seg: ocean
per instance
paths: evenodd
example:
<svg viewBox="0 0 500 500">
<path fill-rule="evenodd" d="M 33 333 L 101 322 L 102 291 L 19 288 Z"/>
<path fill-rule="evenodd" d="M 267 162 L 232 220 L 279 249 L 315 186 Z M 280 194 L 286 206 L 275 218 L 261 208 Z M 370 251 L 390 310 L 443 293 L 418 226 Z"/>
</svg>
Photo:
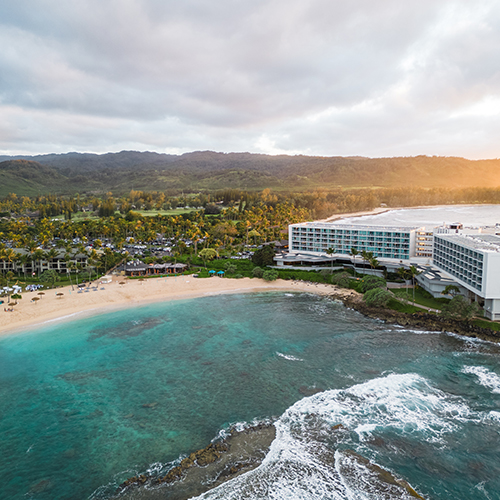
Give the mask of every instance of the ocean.
<svg viewBox="0 0 500 500">
<path fill-rule="evenodd" d="M 341 220 L 342 223 L 383 225 L 390 226 L 414 226 L 418 227 L 425 226 L 430 228 L 439 225 L 461 222 L 465 227 L 476 227 L 489 226 L 494 227 L 500 223 L 500 205 L 446 205 L 440 206 L 417 208 L 391 209 L 380 214 L 346 218 Z"/>
<path fill-rule="evenodd" d="M 155 304 L 64 323 L 57 323 L 0 338 L 0 498 L 12 500 L 112 499 L 123 480 L 140 473 L 163 475 L 189 453 L 204 447 L 235 424 L 242 426 L 269 419 L 276 421 L 277 435 L 262 465 L 200 496 L 209 499 L 380 499 L 403 498 L 380 481 L 359 455 L 404 480 L 426 499 L 500 499 L 500 345 L 442 333 L 413 331 L 395 327 L 365 317 L 328 298 L 312 294 L 271 292 L 265 293 L 224 295 Z M 143 490 L 136 498 L 148 498 L 148 490 Z"/>
</svg>

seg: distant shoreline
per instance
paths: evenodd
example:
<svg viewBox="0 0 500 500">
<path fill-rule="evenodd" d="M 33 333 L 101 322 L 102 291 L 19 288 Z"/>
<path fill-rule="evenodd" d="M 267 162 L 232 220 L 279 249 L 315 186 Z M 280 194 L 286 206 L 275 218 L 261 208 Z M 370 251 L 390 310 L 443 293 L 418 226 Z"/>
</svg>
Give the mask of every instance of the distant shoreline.
<svg viewBox="0 0 500 500">
<path fill-rule="evenodd" d="M 379 215 L 390 211 L 407 210 L 411 210 L 428 209 L 444 207 L 471 207 L 492 206 L 496 206 L 500 204 L 486 203 L 470 204 L 472 203 L 452 203 L 454 204 L 436 205 L 424 205 L 404 207 L 403 206 L 393 207 L 377 207 L 372 210 L 338 214 L 333 215 L 325 219 L 320 220 L 320 222 L 333 222 L 341 219 L 362 217 L 365 216 L 370 216 Z"/>
</svg>

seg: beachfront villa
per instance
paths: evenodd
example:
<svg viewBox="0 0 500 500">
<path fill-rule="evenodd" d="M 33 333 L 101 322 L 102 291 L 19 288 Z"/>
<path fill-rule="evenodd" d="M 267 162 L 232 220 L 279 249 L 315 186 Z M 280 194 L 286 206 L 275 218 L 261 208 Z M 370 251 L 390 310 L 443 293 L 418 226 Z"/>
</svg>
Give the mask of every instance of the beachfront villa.
<svg viewBox="0 0 500 500">
<path fill-rule="evenodd" d="M 127 276 L 135 277 L 142 276 L 173 274 L 182 273 L 187 268 L 187 264 L 177 263 L 161 263 L 147 264 L 139 260 L 135 260 L 126 263 L 118 267 L 118 271 L 122 272 Z"/>
</svg>

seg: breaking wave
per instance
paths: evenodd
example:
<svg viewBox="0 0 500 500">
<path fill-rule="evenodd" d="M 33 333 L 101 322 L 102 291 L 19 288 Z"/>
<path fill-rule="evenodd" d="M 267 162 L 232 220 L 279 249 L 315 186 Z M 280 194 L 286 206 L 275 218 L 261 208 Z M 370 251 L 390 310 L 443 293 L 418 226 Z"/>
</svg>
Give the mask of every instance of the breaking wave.
<svg viewBox="0 0 500 500">
<path fill-rule="evenodd" d="M 472 366 L 467 366 L 463 368 L 462 372 L 476 375 L 481 385 L 491 390 L 492 393 L 500 394 L 500 376 L 484 367 Z"/>
<path fill-rule="evenodd" d="M 264 462 L 256 469 L 197 497 L 201 499 L 299 499 L 388 499 L 415 498 L 409 485 L 377 465 L 378 453 L 372 443 L 392 439 L 424 442 L 430 449 L 445 446 L 447 436 L 458 432 L 461 423 L 477 417 L 460 398 L 451 396 L 431 386 L 425 378 L 415 374 L 392 374 L 345 389 L 326 391 L 300 400 L 286 411 L 276 422 L 277 435 Z"/>
</svg>

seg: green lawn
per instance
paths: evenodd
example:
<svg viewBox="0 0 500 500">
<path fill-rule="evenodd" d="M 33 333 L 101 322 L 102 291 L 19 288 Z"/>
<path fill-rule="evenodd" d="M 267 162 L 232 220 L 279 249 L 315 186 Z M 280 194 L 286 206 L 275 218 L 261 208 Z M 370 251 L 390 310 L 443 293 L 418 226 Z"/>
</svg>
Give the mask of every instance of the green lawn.
<svg viewBox="0 0 500 500">
<path fill-rule="evenodd" d="M 483 319 L 476 319 L 471 322 L 475 325 L 480 327 L 497 331 L 500 331 L 500 324 L 495 322 L 491 322 L 487 320 Z"/>
<path fill-rule="evenodd" d="M 437 299 L 433 297 L 427 292 L 419 288 L 415 289 L 415 303 L 434 309 L 440 310 L 444 304 L 448 303 L 450 299 L 442 298 Z M 408 295 L 405 288 L 395 289 L 390 290 L 398 297 L 413 301 L 413 290 L 410 286 L 408 289 Z"/>
<path fill-rule="evenodd" d="M 197 209 L 191 208 L 188 209 L 184 208 L 175 208 L 177 209 L 165 210 L 135 210 L 133 211 L 142 214 L 140 215 L 151 217 L 157 216 L 159 214 L 163 216 L 167 216 L 180 215 L 197 211 Z"/>
<path fill-rule="evenodd" d="M 395 299 L 391 299 L 386 306 L 390 309 L 400 312 L 410 314 L 417 312 L 424 312 L 421 308 L 413 306 L 413 305 L 402 303 Z"/>
</svg>

